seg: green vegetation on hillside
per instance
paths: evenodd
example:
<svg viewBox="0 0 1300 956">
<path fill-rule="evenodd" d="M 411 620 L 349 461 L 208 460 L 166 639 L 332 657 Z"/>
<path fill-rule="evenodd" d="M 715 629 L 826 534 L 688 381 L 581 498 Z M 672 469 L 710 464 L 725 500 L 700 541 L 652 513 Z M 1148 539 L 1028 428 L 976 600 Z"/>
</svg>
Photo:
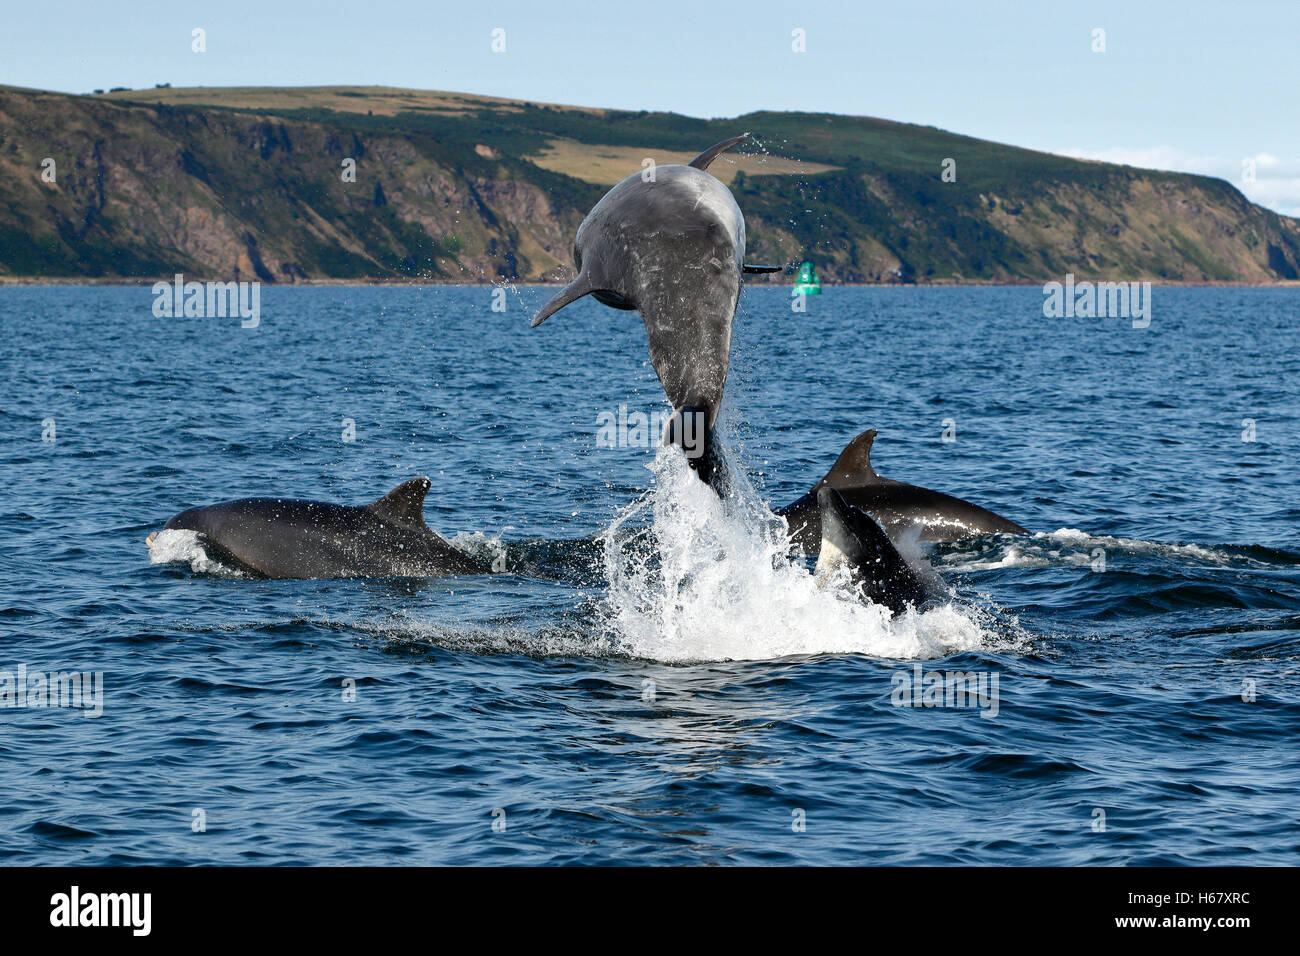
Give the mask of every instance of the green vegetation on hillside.
<svg viewBox="0 0 1300 956">
<path fill-rule="evenodd" d="M 619 169 L 628 155 L 695 152 L 741 130 L 755 134 L 751 151 L 817 165 L 747 161 L 730 183 L 747 218 L 751 259 L 792 264 L 810 257 L 826 281 L 1047 281 L 1071 272 L 1081 278 L 1264 282 L 1300 276 L 1300 222 L 1254 206 L 1223 180 L 1073 160 L 902 123 L 827 114 L 759 112 L 728 120 L 701 120 L 672 114 L 582 109 L 453 94 L 379 88 L 161 89 L 78 96 L 0 88 L 0 276 L 146 278 L 183 272 L 198 278 L 256 277 L 263 280 L 416 278 L 464 281 L 558 278 L 571 266 L 572 233 L 605 187 L 584 154 L 606 152 L 600 170 Z M 44 159 L 56 162 L 56 181 L 41 180 Z M 355 182 L 340 175 L 349 159 L 356 163 Z M 956 181 L 940 176 L 946 160 Z"/>
</svg>

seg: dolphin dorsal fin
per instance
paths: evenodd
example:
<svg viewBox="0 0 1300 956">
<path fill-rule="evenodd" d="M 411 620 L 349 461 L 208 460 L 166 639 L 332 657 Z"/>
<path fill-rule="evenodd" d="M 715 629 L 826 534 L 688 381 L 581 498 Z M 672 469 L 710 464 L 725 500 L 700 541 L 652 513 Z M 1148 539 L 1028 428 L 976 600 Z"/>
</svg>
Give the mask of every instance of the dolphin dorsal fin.
<svg viewBox="0 0 1300 956">
<path fill-rule="evenodd" d="M 879 478 L 871 464 L 870 453 L 877 431 L 874 427 L 863 432 L 853 439 L 843 450 L 824 478 L 814 487 L 814 491 L 825 485 L 835 489 L 845 489 L 859 487 L 876 482 Z"/>
<path fill-rule="evenodd" d="M 423 510 L 423 502 L 432 482 L 426 477 L 419 477 L 406 481 L 388 493 L 367 506 L 366 509 L 385 521 L 401 525 L 424 527 Z"/>
<path fill-rule="evenodd" d="M 721 153 L 748 138 L 750 134 L 747 132 L 722 141 L 712 146 L 695 157 L 688 165 L 701 170 L 706 170 L 713 160 Z"/>
<path fill-rule="evenodd" d="M 591 293 L 595 290 L 585 273 L 580 273 L 578 277 L 566 286 L 549 301 L 536 315 L 531 321 L 531 327 L 535 328 L 557 311 L 580 298 Z"/>
</svg>

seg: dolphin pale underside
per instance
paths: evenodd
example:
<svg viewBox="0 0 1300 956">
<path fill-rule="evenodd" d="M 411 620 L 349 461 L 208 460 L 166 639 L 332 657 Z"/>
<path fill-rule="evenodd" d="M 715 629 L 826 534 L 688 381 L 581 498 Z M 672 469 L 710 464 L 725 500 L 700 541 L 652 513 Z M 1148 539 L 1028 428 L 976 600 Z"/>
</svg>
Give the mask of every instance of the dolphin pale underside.
<svg viewBox="0 0 1300 956">
<path fill-rule="evenodd" d="M 589 294 L 612 308 L 638 311 L 644 322 L 651 362 L 673 408 L 673 424 L 665 431 L 665 443 L 681 445 L 697 474 L 708 481 L 714 472 L 711 436 L 724 391 L 733 321 L 744 272 L 774 272 L 780 267 L 744 265 L 745 221 L 729 189 L 705 170 L 717 156 L 749 136 L 745 133 L 715 144 L 686 165 L 670 164 L 631 174 L 607 192 L 584 219 L 575 236 L 574 257 L 579 275 L 538 311 L 531 323 L 535 328 L 560 309 Z"/>
</svg>

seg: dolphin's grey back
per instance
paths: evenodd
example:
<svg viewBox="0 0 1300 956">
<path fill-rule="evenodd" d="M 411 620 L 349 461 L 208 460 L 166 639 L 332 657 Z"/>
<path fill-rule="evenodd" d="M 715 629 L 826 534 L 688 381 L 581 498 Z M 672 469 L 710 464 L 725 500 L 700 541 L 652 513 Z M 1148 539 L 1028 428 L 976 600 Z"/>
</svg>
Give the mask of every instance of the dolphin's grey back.
<svg viewBox="0 0 1300 956">
<path fill-rule="evenodd" d="M 823 486 L 837 490 L 851 506 L 867 511 L 896 540 L 914 531 L 918 532 L 920 541 L 953 542 L 995 533 L 1028 534 L 1022 526 L 989 510 L 957 497 L 880 476 L 871 465 L 870 453 L 877 430 L 869 429 L 850 442 L 824 477 L 805 495 L 774 513 L 786 519 L 793 544 L 806 553 L 815 554 L 822 539 L 817 493 Z"/>
<path fill-rule="evenodd" d="M 234 567 L 270 578 L 419 577 L 486 572 L 487 568 L 459 551 L 425 525 L 421 509 L 428 479 L 413 479 L 368 506 L 353 507 L 315 501 L 250 498 L 190 509 L 171 518 L 164 528 L 196 531 L 214 557 Z"/>
</svg>

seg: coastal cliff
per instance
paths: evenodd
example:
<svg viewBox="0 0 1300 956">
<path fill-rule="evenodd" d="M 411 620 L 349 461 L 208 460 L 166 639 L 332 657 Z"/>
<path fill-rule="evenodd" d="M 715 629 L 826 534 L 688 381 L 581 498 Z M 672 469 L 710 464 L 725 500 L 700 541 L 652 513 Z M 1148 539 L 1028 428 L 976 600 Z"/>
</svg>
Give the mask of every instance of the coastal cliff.
<svg viewBox="0 0 1300 956">
<path fill-rule="evenodd" d="M 718 139 L 750 129 L 757 145 L 719 159 L 711 170 L 729 182 L 746 217 L 751 261 L 791 265 L 809 257 L 828 282 L 1041 282 L 1062 277 L 1263 283 L 1300 278 L 1300 222 L 1256 206 L 1224 180 L 1068 159 L 911 125 L 861 117 L 761 112 L 729 120 L 550 106 L 467 95 L 377 88 L 159 89 L 82 96 L 0 87 L 0 278 L 127 280 L 185 275 L 212 279 L 496 282 L 559 280 L 572 271 L 572 237 L 584 214 L 610 184 L 652 161 L 681 163 Z"/>
</svg>

